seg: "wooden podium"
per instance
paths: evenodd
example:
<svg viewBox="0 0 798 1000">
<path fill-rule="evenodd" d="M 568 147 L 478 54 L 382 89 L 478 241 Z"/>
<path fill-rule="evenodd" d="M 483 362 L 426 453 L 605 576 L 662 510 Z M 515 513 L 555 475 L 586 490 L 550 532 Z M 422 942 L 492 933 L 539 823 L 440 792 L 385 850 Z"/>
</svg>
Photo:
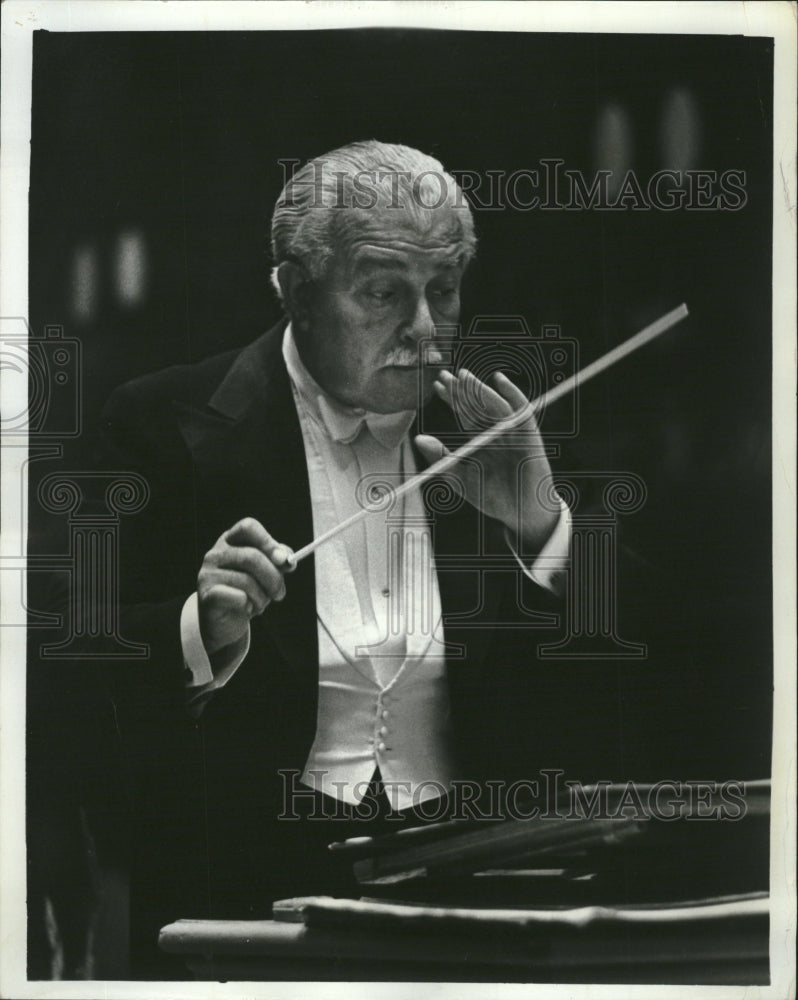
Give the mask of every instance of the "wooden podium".
<svg viewBox="0 0 798 1000">
<path fill-rule="evenodd" d="M 441 981 L 714 984 L 768 984 L 768 897 L 756 893 L 684 906 L 470 911 L 315 897 L 303 902 L 320 910 L 311 922 L 180 920 L 162 929 L 159 946 L 166 952 L 184 956 L 191 975 L 200 980 L 295 981 Z M 455 926 L 456 917 L 463 914 L 476 914 L 470 926 Z"/>
<path fill-rule="evenodd" d="M 180 920 L 161 929 L 159 945 L 164 952 L 183 957 L 191 974 L 201 980 L 290 981 L 393 981 L 763 985 L 769 983 L 769 899 L 768 894 L 769 782 L 746 783 L 743 822 L 709 822 L 688 818 L 676 822 L 590 819 L 577 822 L 513 821 L 486 828 L 448 824 L 400 833 L 363 844 L 362 840 L 344 843 L 360 880 L 360 899 L 313 896 L 279 901 L 272 906 L 272 920 Z"/>
</svg>

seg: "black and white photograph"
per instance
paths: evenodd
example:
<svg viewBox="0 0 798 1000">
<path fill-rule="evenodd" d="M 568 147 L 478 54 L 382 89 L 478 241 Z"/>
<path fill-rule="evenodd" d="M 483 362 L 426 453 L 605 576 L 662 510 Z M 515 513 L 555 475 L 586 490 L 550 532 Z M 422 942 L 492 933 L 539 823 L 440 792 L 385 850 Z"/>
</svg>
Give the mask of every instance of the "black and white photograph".
<svg viewBox="0 0 798 1000">
<path fill-rule="evenodd" d="M 427 987 L 446 996 L 661 996 L 789 998 L 795 991 L 795 4 L 104 2 L 5 3 L 2 8 L 2 264 L 0 294 L 3 540 L 0 554 L 2 997 L 414 996 Z"/>
</svg>

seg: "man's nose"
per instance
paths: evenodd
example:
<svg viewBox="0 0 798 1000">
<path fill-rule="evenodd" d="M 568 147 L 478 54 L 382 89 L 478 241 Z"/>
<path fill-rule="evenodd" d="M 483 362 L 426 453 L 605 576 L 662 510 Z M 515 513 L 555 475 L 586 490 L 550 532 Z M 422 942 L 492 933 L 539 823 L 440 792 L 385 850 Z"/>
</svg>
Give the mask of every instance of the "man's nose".
<svg viewBox="0 0 798 1000">
<path fill-rule="evenodd" d="M 412 313 L 407 319 L 401 331 L 402 339 L 417 345 L 421 340 L 433 338 L 435 331 L 435 326 L 426 296 L 421 294 L 415 301 Z"/>
</svg>

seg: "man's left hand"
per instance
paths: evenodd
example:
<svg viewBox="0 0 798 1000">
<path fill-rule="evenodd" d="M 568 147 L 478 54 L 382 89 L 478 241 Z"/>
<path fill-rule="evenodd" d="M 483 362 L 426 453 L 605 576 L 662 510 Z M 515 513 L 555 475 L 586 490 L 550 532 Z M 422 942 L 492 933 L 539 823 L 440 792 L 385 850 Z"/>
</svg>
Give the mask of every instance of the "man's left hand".
<svg viewBox="0 0 798 1000">
<path fill-rule="evenodd" d="M 481 449 L 456 467 L 456 474 L 461 481 L 466 499 L 488 516 L 502 522 L 528 553 L 538 552 L 553 531 L 558 519 L 557 512 L 542 505 L 538 497 L 538 488 L 542 480 L 552 474 L 535 416 L 531 414 L 525 421 Z M 497 371 L 492 379 L 492 388 L 464 368 L 456 374 L 443 370 L 435 383 L 435 391 L 455 413 L 462 428 L 475 434 L 516 412 L 527 404 L 526 396 L 505 376 Z M 440 440 L 429 435 L 418 435 L 415 440 L 420 451 L 431 463 L 450 453 Z"/>
</svg>

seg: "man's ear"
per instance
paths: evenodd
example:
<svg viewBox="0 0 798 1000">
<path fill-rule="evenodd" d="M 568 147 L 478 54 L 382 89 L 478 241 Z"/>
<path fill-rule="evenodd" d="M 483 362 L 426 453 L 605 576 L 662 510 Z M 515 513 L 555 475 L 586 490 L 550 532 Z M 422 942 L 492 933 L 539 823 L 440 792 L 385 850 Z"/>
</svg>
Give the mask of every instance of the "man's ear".
<svg viewBox="0 0 798 1000">
<path fill-rule="evenodd" d="M 277 278 L 286 310 L 294 323 L 300 326 L 305 325 L 309 318 L 311 285 L 311 281 L 307 272 L 303 266 L 292 261 L 282 261 L 277 270 Z"/>
</svg>

